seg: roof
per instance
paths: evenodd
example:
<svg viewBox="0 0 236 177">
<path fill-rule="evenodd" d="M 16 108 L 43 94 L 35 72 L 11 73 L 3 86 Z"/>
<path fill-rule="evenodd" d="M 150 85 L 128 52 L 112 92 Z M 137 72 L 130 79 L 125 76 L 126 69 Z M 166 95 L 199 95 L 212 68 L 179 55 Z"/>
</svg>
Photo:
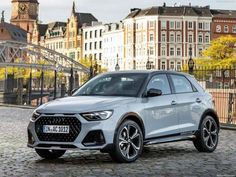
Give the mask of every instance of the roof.
<svg viewBox="0 0 236 177">
<path fill-rule="evenodd" d="M 211 12 L 214 17 L 225 18 L 236 18 L 236 10 L 222 10 L 212 9 Z"/>
<path fill-rule="evenodd" d="M 39 36 L 44 36 L 47 30 L 48 26 L 47 24 L 38 24 Z"/>
<path fill-rule="evenodd" d="M 39 35 L 41 36 L 45 36 L 47 30 L 50 29 L 54 29 L 62 27 L 66 27 L 66 23 L 64 22 L 51 22 L 53 23 L 43 24 L 38 24 Z"/>
<path fill-rule="evenodd" d="M 22 42 L 26 42 L 27 40 L 27 31 L 26 31 L 19 27 L 15 25 L 9 23 L 3 22 L 1 24 L 0 22 L 0 26 L 5 28 L 9 33 L 10 34 L 12 39 L 18 41 Z"/>
<path fill-rule="evenodd" d="M 113 71 L 105 73 L 103 74 L 156 74 L 160 73 L 171 74 L 178 74 L 189 75 L 188 73 L 184 73 L 175 71 L 168 71 L 164 70 L 166 71 L 160 70 L 126 70 L 122 71 Z"/>
<path fill-rule="evenodd" d="M 39 5 L 38 0 L 12 0 L 12 2 L 24 2 L 37 3 L 38 3 Z"/>
<path fill-rule="evenodd" d="M 208 6 L 204 7 L 187 6 L 169 7 L 155 6 L 157 7 L 152 7 L 144 9 L 132 9 L 131 13 L 126 17 L 126 19 L 135 17 L 144 16 L 158 15 L 165 16 L 195 16 L 208 17 L 212 17 L 212 16 L 211 12 Z"/>
<path fill-rule="evenodd" d="M 80 28 L 85 24 L 89 26 L 92 25 L 93 20 L 94 21 L 99 21 L 90 13 L 75 13 L 76 18 L 77 16 L 78 22 L 78 27 Z"/>
</svg>

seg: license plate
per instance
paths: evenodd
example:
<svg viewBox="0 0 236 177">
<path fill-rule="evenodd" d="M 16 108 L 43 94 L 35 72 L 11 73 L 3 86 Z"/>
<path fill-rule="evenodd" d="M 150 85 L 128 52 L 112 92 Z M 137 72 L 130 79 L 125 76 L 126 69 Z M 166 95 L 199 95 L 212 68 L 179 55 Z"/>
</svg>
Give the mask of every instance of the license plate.
<svg viewBox="0 0 236 177">
<path fill-rule="evenodd" d="M 68 134 L 69 132 L 69 126 L 55 125 L 44 125 L 43 128 L 43 133 L 49 133 Z"/>
</svg>

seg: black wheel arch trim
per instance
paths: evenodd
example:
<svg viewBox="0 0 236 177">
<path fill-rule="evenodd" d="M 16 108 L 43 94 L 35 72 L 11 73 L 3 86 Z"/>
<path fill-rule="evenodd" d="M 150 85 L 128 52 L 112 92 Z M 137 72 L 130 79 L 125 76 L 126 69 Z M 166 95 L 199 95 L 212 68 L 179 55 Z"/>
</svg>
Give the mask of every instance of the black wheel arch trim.
<svg viewBox="0 0 236 177">
<path fill-rule="evenodd" d="M 140 127 L 142 131 L 144 140 L 145 138 L 145 128 L 144 123 L 142 119 L 137 113 L 131 112 L 129 113 L 127 113 L 122 116 L 119 120 L 116 126 L 115 135 L 114 133 L 113 141 L 114 143 L 114 139 L 117 133 L 119 127 L 122 123 L 123 121 L 130 117 L 134 117 L 138 119 L 138 120 L 141 124 L 141 127 Z"/>
<path fill-rule="evenodd" d="M 208 115 L 212 115 L 213 117 L 214 118 L 215 118 L 217 125 L 220 131 L 220 125 L 219 118 L 216 111 L 213 109 L 208 109 L 204 111 L 201 117 L 199 124 L 198 129 L 200 129 L 201 124 L 204 118 Z"/>
</svg>

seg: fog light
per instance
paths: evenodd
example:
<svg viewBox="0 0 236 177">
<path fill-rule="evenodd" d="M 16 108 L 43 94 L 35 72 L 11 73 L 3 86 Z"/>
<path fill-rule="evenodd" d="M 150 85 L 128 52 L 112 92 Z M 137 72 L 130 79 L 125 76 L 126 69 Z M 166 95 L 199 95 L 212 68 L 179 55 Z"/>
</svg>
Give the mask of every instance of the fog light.
<svg viewBox="0 0 236 177">
<path fill-rule="evenodd" d="M 34 138 L 31 132 L 28 130 L 28 144 L 29 144 L 33 145 L 35 142 Z"/>
<path fill-rule="evenodd" d="M 96 131 L 91 131 L 87 134 L 82 143 L 85 146 L 100 146 L 104 144 L 105 144 L 105 139 L 102 131 L 100 130 L 94 130 Z"/>
</svg>

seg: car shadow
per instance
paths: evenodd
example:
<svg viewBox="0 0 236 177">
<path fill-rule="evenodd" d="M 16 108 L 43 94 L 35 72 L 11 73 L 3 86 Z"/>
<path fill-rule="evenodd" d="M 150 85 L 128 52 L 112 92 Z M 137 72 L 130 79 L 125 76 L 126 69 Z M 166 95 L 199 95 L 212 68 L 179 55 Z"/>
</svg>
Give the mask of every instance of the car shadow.
<svg viewBox="0 0 236 177">
<path fill-rule="evenodd" d="M 97 164 L 107 164 L 116 163 L 110 158 L 109 154 L 104 153 L 100 153 L 99 151 L 94 152 L 93 150 L 91 153 L 81 154 L 81 152 L 75 152 L 66 154 L 62 157 L 58 159 L 50 160 L 46 159 L 42 159 L 36 160 L 36 163 L 41 164 L 58 164 L 85 165 L 92 164 L 90 165 Z M 170 156 L 174 157 L 176 158 L 184 156 L 182 155 L 189 156 L 189 154 L 194 154 L 199 152 L 194 149 L 195 148 L 174 147 L 174 146 L 166 148 L 162 147 L 155 147 L 147 146 L 149 147 L 144 147 L 143 152 L 139 160 L 142 161 L 148 159 L 156 159 L 167 158 Z"/>
</svg>

